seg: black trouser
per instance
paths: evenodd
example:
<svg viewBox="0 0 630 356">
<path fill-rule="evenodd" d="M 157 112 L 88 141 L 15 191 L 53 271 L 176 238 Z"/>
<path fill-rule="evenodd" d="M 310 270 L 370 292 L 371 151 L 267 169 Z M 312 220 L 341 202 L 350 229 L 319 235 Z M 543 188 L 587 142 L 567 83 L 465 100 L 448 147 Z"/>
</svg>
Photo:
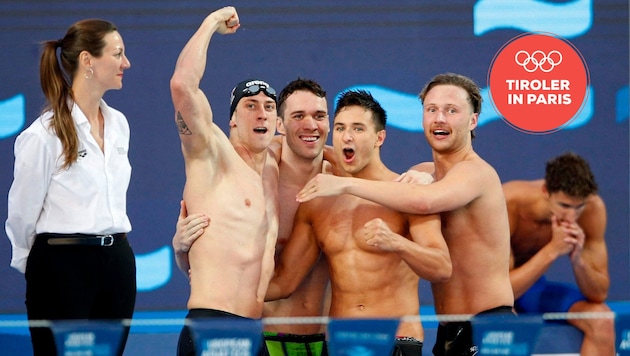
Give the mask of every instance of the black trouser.
<svg viewBox="0 0 630 356">
<path fill-rule="evenodd" d="M 136 295 L 136 270 L 134 254 L 126 238 L 119 239 L 111 246 L 59 245 L 48 245 L 46 234 L 37 237 L 28 257 L 25 275 L 26 281 L 26 307 L 29 320 L 106 319 L 115 320 L 132 319 Z M 57 355 L 54 339 L 51 329 L 42 327 L 30 327 L 34 355 Z M 122 355 L 130 328 L 126 326 L 117 355 Z"/>
<path fill-rule="evenodd" d="M 177 356 L 196 356 L 196 351 L 191 328 L 185 324 L 180 333 L 177 348 Z M 211 309 L 190 309 L 186 317 L 187 320 L 214 318 L 216 318 L 249 319 L 247 318 L 223 311 Z M 262 342 L 259 350 L 255 355 L 264 356 L 264 344 L 263 335 L 262 332 L 260 336 Z"/>
</svg>

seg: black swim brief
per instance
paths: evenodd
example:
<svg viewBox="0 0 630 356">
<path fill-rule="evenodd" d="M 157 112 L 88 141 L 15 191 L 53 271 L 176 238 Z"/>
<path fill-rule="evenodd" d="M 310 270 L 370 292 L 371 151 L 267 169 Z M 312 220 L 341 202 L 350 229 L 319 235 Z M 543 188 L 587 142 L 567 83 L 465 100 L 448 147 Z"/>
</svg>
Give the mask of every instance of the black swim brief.
<svg viewBox="0 0 630 356">
<path fill-rule="evenodd" d="M 433 355 L 438 356 L 474 356 L 478 354 L 478 347 L 473 343 L 472 325 L 469 320 L 464 322 L 451 322 L 444 324 L 440 324 L 437 331 L 436 342 L 433 348 Z M 507 306 L 502 306 L 484 311 L 477 314 L 478 316 L 495 315 L 515 316 L 513 311 L 513 307 Z"/>
<path fill-rule="evenodd" d="M 177 348 L 177 356 L 196 356 L 196 354 L 192 331 L 186 324 L 180 332 Z M 186 319 L 191 320 L 209 318 L 222 318 L 245 319 L 250 319 L 244 317 L 220 310 L 210 309 L 204 309 L 198 308 L 196 309 L 191 309 L 186 316 Z M 264 347 L 261 347 L 258 355 L 263 356 Z"/>
<path fill-rule="evenodd" d="M 422 355 L 423 342 L 420 341 L 412 337 L 396 337 L 394 348 L 392 352 L 391 356 L 417 356 Z"/>
</svg>

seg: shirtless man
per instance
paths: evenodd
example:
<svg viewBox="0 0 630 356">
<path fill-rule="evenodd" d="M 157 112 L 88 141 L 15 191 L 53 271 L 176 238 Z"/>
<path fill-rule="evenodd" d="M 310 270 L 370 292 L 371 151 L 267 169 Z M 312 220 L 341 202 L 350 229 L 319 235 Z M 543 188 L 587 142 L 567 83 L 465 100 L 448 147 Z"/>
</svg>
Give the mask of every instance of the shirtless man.
<svg viewBox="0 0 630 356">
<path fill-rule="evenodd" d="M 295 199 L 296 194 L 311 178 L 325 170 L 323 154 L 330 127 L 326 96 L 326 93 L 318 83 L 305 79 L 296 79 L 283 88 L 278 98 L 278 113 L 281 119 L 277 129 L 281 136 L 280 146 L 279 179 L 280 223 L 276 251 L 276 262 L 288 240 L 292 229 L 294 216 L 299 204 Z M 264 306 L 263 317 L 319 317 L 327 314 L 325 299 L 328 282 L 327 262 L 322 258 L 316 264 L 291 297 L 287 299 L 266 302 Z M 265 334 L 267 349 L 271 356 L 284 355 L 283 350 L 287 351 L 288 355 L 300 355 L 307 354 L 305 348 L 309 348 L 312 356 L 326 355 L 325 337 L 323 333 L 324 326 L 320 324 L 265 324 Z"/>
<path fill-rule="evenodd" d="M 518 313 L 577 312 L 611 312 L 605 302 L 610 284 L 606 243 L 604 238 L 607 218 L 605 204 L 597 192 L 597 184 L 587 161 L 573 153 L 566 153 L 549 161 L 546 166 L 545 178 L 531 181 L 511 181 L 503 185 L 509 213 L 512 253 L 510 276 L 516 299 L 515 307 Z M 580 354 L 584 356 L 597 355 L 615 355 L 614 319 L 610 318 L 567 319 L 568 324 L 573 325 L 583 332 L 584 336 Z M 577 286 L 546 281 L 544 274 L 554 262 L 565 255 L 570 258 Z"/>
<path fill-rule="evenodd" d="M 452 267 L 447 247 L 440 230 L 439 215 L 415 215 L 405 214 L 350 195 L 342 195 L 314 200 L 298 206 L 291 236 L 281 255 L 267 293 L 267 301 L 287 297 L 295 290 L 323 252 L 326 257 L 329 267 L 332 296 L 329 316 L 340 318 L 397 317 L 419 315 L 418 277 L 434 282 L 442 282 L 449 278 Z M 368 92 L 361 91 L 343 93 L 337 103 L 333 131 L 333 149 L 339 163 L 348 175 L 373 180 L 392 180 L 399 176 L 384 165 L 380 158 L 380 148 L 385 138 L 386 113 Z M 419 317 L 415 321 L 402 322 L 397 334 L 406 337 L 397 341 L 396 355 L 420 355 L 424 335 Z"/>
<path fill-rule="evenodd" d="M 472 145 L 473 131 L 477 126 L 482 100 L 479 88 L 472 80 L 460 74 L 438 74 L 425 86 L 420 95 L 423 106 L 423 126 L 426 138 L 433 151 L 433 164 L 430 170 L 434 173 L 435 182 L 429 185 L 406 183 L 403 176 L 402 182 L 380 181 L 324 175 L 319 175 L 312 179 L 298 195 L 298 200 L 304 202 L 316 197 L 346 194 L 351 194 L 406 213 L 423 214 L 441 213 L 442 232 L 448 246 L 453 264 L 453 272 L 449 281 L 432 283 L 436 314 L 453 314 L 462 315 L 494 313 L 511 317 L 514 300 L 509 274 L 509 225 L 506 206 L 500 180 L 495 170 L 474 151 Z M 440 323 L 435 346 L 433 350 L 435 355 L 473 355 L 477 348 L 473 343 L 471 325 L 468 321 Z"/>
<path fill-rule="evenodd" d="M 265 293 L 273 271 L 274 248 L 278 229 L 278 209 L 277 188 L 278 166 L 268 147 L 275 133 L 277 117 L 275 91 L 263 80 L 250 80 L 239 83 L 232 92 L 229 139 L 214 122 L 211 107 L 199 84 L 205 70 L 209 42 L 214 33 L 233 34 L 239 27 L 238 15 L 233 7 L 225 7 L 209 14 L 181 52 L 170 84 L 186 169 L 186 182 L 183 194 L 187 209 L 193 214 L 202 212 L 212 217 L 212 221 L 188 252 L 191 291 L 187 306 L 189 310 L 187 319 L 214 317 L 241 318 L 261 318 Z M 184 326 L 178 345 L 178 355 L 196 355 L 189 328 Z"/>
<path fill-rule="evenodd" d="M 276 259 L 290 236 L 293 220 L 298 204 L 294 197 L 309 179 L 325 170 L 323 151 L 330 129 L 326 93 L 320 85 L 312 80 L 297 78 L 284 87 L 278 97 L 278 113 L 281 120 L 277 128 L 281 136 L 276 136 L 270 147 L 280 159 L 279 166 L 279 176 L 280 222 L 276 250 Z M 263 317 L 319 317 L 327 314 L 325 295 L 328 283 L 328 275 L 326 261 L 321 259 L 300 285 L 290 298 L 264 303 Z M 326 355 L 325 337 L 322 324 L 265 324 L 265 334 L 267 350 L 271 356 L 281 355 L 306 354 L 307 347 L 313 356 Z M 209 222 L 206 214 L 187 214 L 183 204 L 173 241 L 177 264 L 184 273 L 188 275 L 187 251 Z"/>
</svg>

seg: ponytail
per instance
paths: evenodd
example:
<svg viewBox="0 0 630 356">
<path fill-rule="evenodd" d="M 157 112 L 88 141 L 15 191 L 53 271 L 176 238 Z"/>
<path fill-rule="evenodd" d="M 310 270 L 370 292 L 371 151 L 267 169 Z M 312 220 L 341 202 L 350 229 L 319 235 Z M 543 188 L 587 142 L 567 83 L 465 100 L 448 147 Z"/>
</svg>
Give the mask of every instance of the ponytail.
<svg viewBox="0 0 630 356">
<path fill-rule="evenodd" d="M 40 64 L 40 79 L 42 89 L 48 104 L 45 110 L 51 110 L 53 114 L 51 122 L 51 127 L 62 143 L 64 160 L 62 168 L 67 170 L 78 158 L 79 140 L 77 130 L 71 114 L 71 107 L 73 103 L 72 80 L 78 69 L 79 54 L 83 51 L 89 52 L 92 56 L 100 57 L 105 44 L 104 36 L 117 30 L 116 26 L 110 22 L 97 19 L 86 19 L 73 24 L 62 39 L 43 42 Z M 59 47 L 59 55 L 56 54 Z"/>
<path fill-rule="evenodd" d="M 47 110 L 51 110 L 54 113 L 51 121 L 51 127 L 62 143 L 64 160 L 62 168 L 67 169 L 77 160 L 79 141 L 77 132 L 69 105 L 69 99 L 72 99 L 72 92 L 70 80 L 64 73 L 59 63 L 57 55 L 57 48 L 62 47 L 61 56 L 64 56 L 62 44 L 63 40 L 56 41 L 48 41 L 44 43 L 40 63 L 40 78 L 42 90 L 48 103 Z"/>
</svg>

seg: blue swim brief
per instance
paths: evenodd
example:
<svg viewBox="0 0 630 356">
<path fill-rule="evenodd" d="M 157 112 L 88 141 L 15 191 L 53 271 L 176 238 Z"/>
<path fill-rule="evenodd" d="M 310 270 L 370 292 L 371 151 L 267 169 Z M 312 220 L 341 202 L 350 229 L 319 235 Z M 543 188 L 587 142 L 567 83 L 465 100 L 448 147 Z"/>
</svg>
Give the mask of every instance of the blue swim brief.
<svg viewBox="0 0 630 356">
<path fill-rule="evenodd" d="M 571 307 L 576 303 L 580 301 L 587 300 L 585 296 L 581 293 L 577 287 L 569 284 L 554 282 L 550 282 L 543 276 L 528 290 L 519 298 L 515 302 L 515 308 L 518 313 L 537 313 L 539 314 L 553 312 L 568 312 Z"/>
</svg>

